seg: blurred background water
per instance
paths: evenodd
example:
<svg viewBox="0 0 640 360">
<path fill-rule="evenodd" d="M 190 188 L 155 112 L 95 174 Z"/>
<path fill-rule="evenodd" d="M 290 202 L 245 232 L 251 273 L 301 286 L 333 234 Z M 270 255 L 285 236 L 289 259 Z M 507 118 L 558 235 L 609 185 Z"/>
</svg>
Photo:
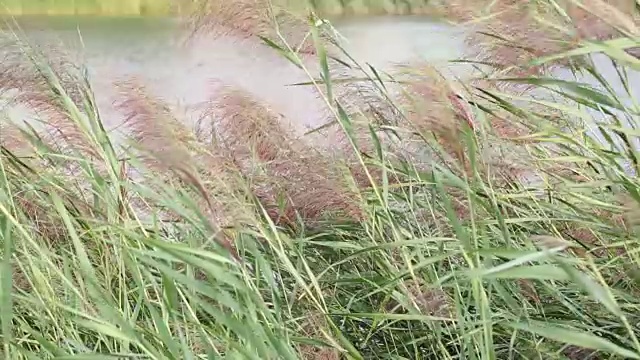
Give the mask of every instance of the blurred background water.
<svg viewBox="0 0 640 360">
<path fill-rule="evenodd" d="M 326 121 L 322 108 L 323 104 L 309 88 L 288 85 L 308 80 L 307 76 L 275 52 L 253 40 L 240 40 L 229 37 L 215 38 L 204 37 L 185 43 L 185 33 L 176 19 L 167 17 L 99 17 L 29 16 L 20 18 L 19 22 L 27 37 L 36 43 L 61 45 L 71 52 L 79 55 L 88 68 L 92 84 L 105 121 L 109 127 L 121 123 L 121 116 L 113 110 L 114 82 L 134 76 L 147 84 L 153 93 L 163 98 L 179 113 L 191 113 L 191 109 L 211 96 L 215 82 L 238 86 L 250 92 L 286 116 L 297 130 L 303 131 L 318 126 Z M 464 55 L 463 32 L 450 25 L 424 16 L 368 16 L 364 17 L 343 17 L 333 20 L 333 24 L 346 39 L 346 48 L 359 61 L 370 63 L 381 70 L 390 70 L 395 64 L 424 59 L 460 76 L 465 70 L 447 63 Z M 596 56 L 595 61 L 599 69 L 612 84 L 616 92 L 630 103 L 640 95 L 640 73 L 629 70 L 630 92 L 626 91 L 610 61 L 602 56 Z M 571 72 L 562 69 L 555 72 L 555 76 L 562 79 L 571 79 L 575 77 Z M 602 88 L 592 77 L 579 75 L 578 79 Z M 607 118 L 603 112 L 591 109 L 591 114 L 604 122 Z M 605 141 L 591 123 L 593 137 Z M 12 116 L 20 118 L 24 114 L 12 112 Z"/>
<path fill-rule="evenodd" d="M 119 122 L 119 116 L 113 112 L 114 81 L 134 76 L 142 80 L 151 90 L 176 108 L 187 111 L 211 96 L 214 82 L 238 86 L 249 91 L 288 117 L 303 129 L 319 125 L 324 120 L 321 109 L 322 104 L 308 87 L 288 86 L 297 82 L 308 81 L 307 76 L 275 52 L 253 40 L 240 40 L 228 37 L 214 38 L 203 37 L 187 42 L 177 20 L 169 18 L 47 17 L 21 17 L 20 24 L 27 37 L 36 44 L 55 44 L 79 55 L 87 67 L 96 96 L 108 126 Z M 462 41 L 452 37 L 460 35 L 452 27 L 423 17 L 397 17 L 342 18 L 333 24 L 347 38 L 346 47 L 358 61 L 368 62 L 382 70 L 389 69 L 396 64 L 421 58 L 442 64 L 461 55 Z"/>
</svg>

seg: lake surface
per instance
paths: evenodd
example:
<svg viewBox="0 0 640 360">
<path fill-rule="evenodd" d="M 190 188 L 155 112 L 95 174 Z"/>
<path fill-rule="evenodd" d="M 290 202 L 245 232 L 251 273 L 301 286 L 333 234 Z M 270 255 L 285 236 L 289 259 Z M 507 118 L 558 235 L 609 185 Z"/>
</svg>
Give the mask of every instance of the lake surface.
<svg viewBox="0 0 640 360">
<path fill-rule="evenodd" d="M 240 40 L 229 38 L 202 38 L 186 43 L 178 22 L 174 19 L 133 19 L 40 17 L 24 19 L 22 28 L 30 38 L 39 43 L 61 43 L 73 51 L 81 54 L 89 70 L 96 97 L 107 125 L 112 127 L 121 123 L 121 116 L 113 111 L 114 81 L 132 76 L 139 78 L 180 113 L 190 113 L 191 109 L 211 96 L 216 82 L 242 87 L 288 117 L 292 127 L 300 132 L 318 126 L 326 121 L 322 111 L 323 105 L 309 88 L 289 86 L 294 83 L 308 80 L 307 76 L 282 57 L 254 40 Z M 424 59 L 460 74 L 459 67 L 447 66 L 447 61 L 460 57 L 463 53 L 462 33 L 451 26 L 422 17 L 387 16 L 376 18 L 343 19 L 332 22 L 347 40 L 346 46 L 357 60 L 370 63 L 382 70 L 389 70 L 394 64 Z M 640 99 L 640 74 L 633 72 L 629 81 L 633 86 L 627 100 Z M 607 78 L 617 79 L 616 71 L 605 58 L 596 60 Z M 618 80 L 612 80 L 617 92 L 624 93 L 623 87 Z M 556 75 L 561 78 L 572 78 L 571 73 L 560 70 Z"/>
</svg>

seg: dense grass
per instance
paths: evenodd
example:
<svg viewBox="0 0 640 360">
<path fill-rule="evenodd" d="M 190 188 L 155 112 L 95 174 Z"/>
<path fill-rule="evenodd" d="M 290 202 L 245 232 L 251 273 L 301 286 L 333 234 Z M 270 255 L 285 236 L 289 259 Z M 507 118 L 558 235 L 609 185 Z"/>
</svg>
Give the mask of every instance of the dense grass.
<svg viewBox="0 0 640 360">
<path fill-rule="evenodd" d="M 120 143 L 105 129 L 83 69 L 60 53 L 42 52 L 13 37 L 4 40 L 0 84 L 3 94 L 38 114 L 46 122 L 37 128 L 3 120 L 1 132 L 0 179 L 0 319 L 4 359 L 60 358 L 175 359 L 218 358 L 293 359 L 531 359 L 640 358 L 638 225 L 640 197 L 637 170 L 638 105 L 609 86 L 615 79 L 603 79 L 585 55 L 601 51 L 616 64 L 623 86 L 628 72 L 640 68 L 640 61 L 622 50 L 639 46 L 633 18 L 614 24 L 602 43 L 585 36 L 550 52 L 542 30 L 526 38 L 539 47 L 484 67 L 486 76 L 461 83 L 446 80 L 427 64 L 413 63 L 389 76 L 362 65 L 342 51 L 329 26 L 312 17 L 309 26 L 300 31 L 300 19 L 274 16 L 273 7 L 252 8 L 265 18 L 213 7 L 193 22 L 210 35 L 214 29 L 256 37 L 292 61 L 292 71 L 306 71 L 319 98 L 327 104 L 328 125 L 307 136 L 332 136 L 331 153 L 281 129 L 278 116 L 243 90 L 223 87 L 211 95 L 196 129 L 188 129 L 137 80 L 118 83 L 117 107 L 123 114 L 132 142 Z M 596 88 L 582 83 L 555 81 L 544 76 L 546 69 L 560 66 L 591 74 L 602 83 Z M 549 2 L 540 2 L 533 16 L 504 16 L 488 30 L 509 28 L 511 21 L 534 28 L 536 21 L 551 19 Z M 484 48 L 484 60 L 524 51 L 505 39 Z M 598 143 L 586 134 L 592 109 L 612 119 L 597 126 L 606 143 Z M 535 89 L 555 92 L 552 101 L 526 96 Z M 266 25 L 269 19 L 286 20 L 276 32 Z M 312 43 L 306 48 L 285 40 L 306 38 Z"/>
</svg>

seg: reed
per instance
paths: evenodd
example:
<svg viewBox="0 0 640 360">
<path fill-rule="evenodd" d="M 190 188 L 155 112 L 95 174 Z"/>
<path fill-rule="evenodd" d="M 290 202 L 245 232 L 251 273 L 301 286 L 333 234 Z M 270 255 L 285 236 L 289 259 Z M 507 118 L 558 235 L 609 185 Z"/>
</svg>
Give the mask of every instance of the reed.
<svg viewBox="0 0 640 360">
<path fill-rule="evenodd" d="M 222 84 L 202 106 L 198 127 L 190 129 L 137 78 L 118 83 L 115 104 L 125 118 L 131 141 L 118 145 L 104 125 L 80 66 L 60 51 L 36 49 L 17 38 L 3 40 L 0 89 L 4 97 L 43 116 L 56 132 L 2 119 L 0 138 L 0 338 L 5 359 L 62 358 L 134 358 L 369 359 L 382 357 L 439 359 L 556 358 L 563 359 L 640 358 L 638 226 L 640 203 L 636 144 L 638 107 L 616 92 L 606 92 L 614 81 L 623 83 L 640 62 L 623 51 L 640 44 L 631 33 L 634 17 L 617 13 L 607 4 L 607 12 L 591 11 L 600 18 L 609 13 L 617 21 L 606 50 L 580 37 L 571 49 L 580 49 L 579 56 L 600 52 L 618 65 L 619 80 L 595 76 L 602 85 L 595 88 L 577 81 L 562 82 L 522 71 L 497 79 L 489 75 L 453 83 L 424 62 L 409 63 L 390 77 L 379 77 L 356 60 L 345 60 L 357 74 L 331 77 L 342 70 L 320 69 L 322 77 L 309 79 L 327 108 L 327 132 L 339 133 L 335 156 L 286 131 L 286 120 L 248 90 Z M 273 35 L 263 17 L 218 17 L 216 27 L 249 35 Z M 518 67 L 570 64 L 587 73 L 601 75 L 589 62 L 567 61 L 574 53 L 554 54 L 541 38 L 535 44 L 544 43 L 544 55 Z M 294 62 L 291 71 L 310 70 L 309 56 L 274 42 L 266 44 Z M 604 142 L 595 142 L 583 120 L 591 120 L 594 108 L 611 115 L 611 122 L 598 124 Z M 314 35 L 315 62 L 336 66 L 323 51 L 333 39 Z M 521 48 L 513 40 L 501 43 L 500 54 L 520 60 Z M 552 88 L 558 97 L 537 102 L 529 92 Z M 493 24 L 496 29 L 513 26 L 513 13 Z M 363 100 L 348 84 L 365 80 Z M 321 32 L 312 21 L 309 29 L 289 28 L 294 39 L 302 31 Z M 464 15 L 479 10 L 458 8 Z M 545 36 L 528 25 L 534 36 Z M 376 101 L 378 106 L 358 109 Z"/>
</svg>

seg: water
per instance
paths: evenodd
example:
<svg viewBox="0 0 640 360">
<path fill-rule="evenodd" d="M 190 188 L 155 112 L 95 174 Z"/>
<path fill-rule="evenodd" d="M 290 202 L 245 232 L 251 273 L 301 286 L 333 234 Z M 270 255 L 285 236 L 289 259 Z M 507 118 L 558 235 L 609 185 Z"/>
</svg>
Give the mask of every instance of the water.
<svg viewBox="0 0 640 360">
<path fill-rule="evenodd" d="M 216 82 L 237 86 L 249 91 L 288 118 L 296 129 L 301 131 L 318 126 L 326 121 L 322 111 L 322 104 L 309 88 L 288 86 L 297 82 L 308 81 L 308 77 L 279 55 L 254 40 L 240 40 L 228 38 L 201 38 L 185 44 L 178 22 L 171 19 L 133 19 L 31 18 L 22 22 L 27 36 L 38 43 L 60 43 L 81 53 L 90 75 L 98 103 L 108 126 L 116 126 L 120 121 L 119 115 L 113 111 L 114 81 L 132 76 L 142 79 L 152 91 L 181 112 L 187 112 L 211 96 Z M 423 18 L 404 17 L 388 17 L 349 21 L 339 20 L 334 24 L 348 40 L 347 47 L 358 60 L 369 62 L 382 70 L 390 68 L 393 64 L 423 58 L 442 63 L 460 55 L 461 46 L 452 41 L 453 29 Z M 310 60 L 310 69 L 316 68 L 315 61 Z"/>
<path fill-rule="evenodd" d="M 178 22 L 172 19 L 43 18 L 27 18 L 23 23 L 26 34 L 38 43 L 60 42 L 82 54 L 89 71 L 98 103 L 108 127 L 116 127 L 121 121 L 121 116 L 113 110 L 114 81 L 134 76 L 148 85 L 152 92 L 165 99 L 180 114 L 190 113 L 193 108 L 211 96 L 216 82 L 240 87 L 248 91 L 288 118 L 293 129 L 302 132 L 326 122 L 322 103 L 309 88 L 288 86 L 294 83 L 308 80 L 307 76 L 282 57 L 254 40 L 240 40 L 228 38 L 203 38 L 185 44 Z M 448 60 L 461 56 L 463 52 L 462 33 L 447 25 L 421 17 L 382 17 L 336 20 L 334 24 L 347 41 L 346 46 L 354 57 L 363 62 L 368 62 L 382 70 L 391 69 L 394 64 L 425 59 L 444 68 Z M 611 65 L 602 57 L 595 60 L 620 95 L 624 92 Z M 624 95 L 627 101 L 640 98 L 640 74 L 632 71 L 630 82 L 633 86 L 631 94 Z M 568 71 L 559 71 L 556 76 L 562 78 L 572 78 Z M 459 75 L 465 71 L 449 65 L 450 70 Z M 310 67 L 316 76 L 317 67 L 310 59 Z M 583 77 L 579 80 L 595 83 L 594 79 Z M 596 111 L 591 111 L 595 117 L 603 117 Z M 603 140 L 601 136 L 594 132 L 592 136 Z"/>
</svg>

